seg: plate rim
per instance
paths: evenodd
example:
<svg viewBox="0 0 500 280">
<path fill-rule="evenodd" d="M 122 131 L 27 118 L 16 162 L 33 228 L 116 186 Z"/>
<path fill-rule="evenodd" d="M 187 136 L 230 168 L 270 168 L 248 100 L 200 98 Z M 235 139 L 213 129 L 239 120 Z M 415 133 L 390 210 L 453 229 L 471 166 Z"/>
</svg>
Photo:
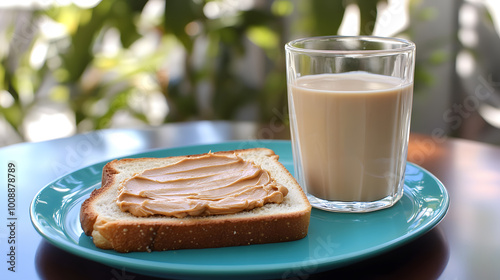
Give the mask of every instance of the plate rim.
<svg viewBox="0 0 500 280">
<path fill-rule="evenodd" d="M 159 262 L 118 255 L 107 254 L 107 250 L 103 250 L 98 248 L 92 249 L 84 247 L 72 242 L 67 235 L 54 237 L 44 231 L 36 216 L 36 200 L 56 182 L 74 173 L 93 167 L 103 165 L 111 159 L 88 165 L 58 177 L 40 189 L 35 195 L 30 204 L 30 219 L 33 226 L 44 239 L 53 245 L 72 254 L 107 265 L 118 267 L 124 267 L 130 271 L 148 275 L 163 277 L 174 276 L 188 278 L 202 275 L 219 276 L 234 276 L 243 271 L 250 276 L 275 274 L 291 268 L 292 264 L 297 266 L 292 271 L 300 271 L 300 268 L 308 267 L 307 262 L 316 264 L 316 273 L 332 268 L 339 267 L 377 255 L 405 244 L 419 237 L 432 229 L 442 221 L 448 212 L 450 202 L 449 195 L 445 186 L 437 177 L 426 169 L 414 163 L 407 161 L 408 164 L 413 166 L 430 177 L 436 184 L 442 196 L 441 206 L 431 219 L 417 230 L 410 233 L 406 233 L 383 243 L 364 249 L 334 257 L 330 256 L 321 261 L 315 259 L 283 263 L 261 264 L 249 264 L 242 267 L 233 265 L 181 264 L 172 264 L 161 269 L 157 266 Z M 172 151 L 192 148 L 213 147 L 221 148 L 230 145 L 242 145 L 250 143 L 256 143 L 251 147 L 267 147 L 271 145 L 291 145 L 291 140 L 280 140 L 257 139 L 253 140 L 236 140 L 213 143 L 153 149 L 114 158 L 113 159 L 132 157 L 151 156 L 156 153 L 167 153 Z M 313 208 L 311 215 L 316 211 L 327 212 Z M 150 273 L 154 271 L 158 273 Z"/>
</svg>

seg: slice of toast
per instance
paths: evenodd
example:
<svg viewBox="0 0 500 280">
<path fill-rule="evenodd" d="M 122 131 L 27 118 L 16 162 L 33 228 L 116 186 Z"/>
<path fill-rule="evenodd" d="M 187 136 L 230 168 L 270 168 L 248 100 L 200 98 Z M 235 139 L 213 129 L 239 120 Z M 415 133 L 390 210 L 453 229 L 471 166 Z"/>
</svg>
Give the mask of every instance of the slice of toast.
<svg viewBox="0 0 500 280">
<path fill-rule="evenodd" d="M 119 192 L 120 183 L 145 170 L 164 166 L 174 163 L 183 159 L 200 155 L 183 156 L 163 158 L 147 158 L 114 160 L 104 166 L 102 177 L 102 187 L 93 191 L 90 197 L 82 205 L 80 213 L 80 219 L 82 227 L 86 235 L 92 236 L 94 244 L 98 247 L 104 249 L 113 249 L 119 252 L 144 251 L 156 251 L 195 248 L 207 248 L 246 245 L 289 241 L 301 239 L 307 235 L 311 210 L 311 206 L 300 186 L 284 166 L 278 161 L 278 157 L 272 150 L 264 148 L 218 152 L 214 154 L 236 155 L 257 165 L 268 172 L 274 180 L 288 189 L 288 193 L 281 204 L 271 203 L 254 209 L 233 214 L 178 218 L 158 215 L 146 217 L 138 217 L 126 212 L 122 212 L 116 202 Z"/>
</svg>

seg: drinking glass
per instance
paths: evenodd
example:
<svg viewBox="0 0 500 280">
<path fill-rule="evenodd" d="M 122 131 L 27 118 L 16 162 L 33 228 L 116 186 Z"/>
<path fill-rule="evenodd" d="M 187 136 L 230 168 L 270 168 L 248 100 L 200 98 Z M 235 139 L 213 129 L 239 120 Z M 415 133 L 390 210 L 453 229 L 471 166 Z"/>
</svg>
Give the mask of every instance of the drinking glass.
<svg viewBox="0 0 500 280">
<path fill-rule="evenodd" d="M 415 43 L 404 39 L 369 36 L 330 36 L 299 39 L 285 44 L 289 111 L 295 174 L 298 182 L 303 188 L 313 207 L 329 211 L 344 212 L 369 212 L 389 207 L 395 204 L 403 195 L 406 162 L 412 103 L 414 71 Z"/>
</svg>

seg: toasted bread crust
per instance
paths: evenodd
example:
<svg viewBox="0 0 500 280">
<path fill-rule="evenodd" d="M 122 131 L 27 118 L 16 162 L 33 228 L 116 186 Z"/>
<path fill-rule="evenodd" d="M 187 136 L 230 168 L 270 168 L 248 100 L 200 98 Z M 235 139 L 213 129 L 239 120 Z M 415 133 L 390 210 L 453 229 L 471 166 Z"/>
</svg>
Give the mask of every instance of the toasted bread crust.
<svg viewBox="0 0 500 280">
<path fill-rule="evenodd" d="M 94 206 L 95 200 L 115 185 L 119 171 L 116 166 L 121 163 L 132 162 L 139 159 L 113 160 L 104 166 L 102 176 L 102 187 L 93 191 L 90 197 L 82 205 L 80 213 L 81 226 L 86 235 L 92 236 L 96 246 L 103 249 L 113 249 L 119 252 L 144 251 L 157 251 L 181 249 L 206 248 L 281 242 L 301 239 L 307 235 L 310 217 L 311 207 L 304 193 L 300 191 L 301 199 L 305 205 L 301 210 L 288 213 L 268 214 L 263 216 L 255 215 L 236 216 L 232 215 L 227 218 L 219 218 L 206 217 L 196 218 L 182 218 L 154 219 L 136 217 L 132 219 L 122 220 L 108 220 L 101 218 Z M 272 150 L 260 148 L 218 152 L 215 154 L 224 154 L 260 152 L 266 152 L 266 156 L 279 163 L 282 172 L 285 176 L 293 178 L 286 168 L 278 162 L 278 157 Z M 173 159 L 179 159 L 200 156 L 200 155 L 171 157 Z M 155 158 L 145 158 L 139 160 L 158 160 Z M 300 188 L 297 183 L 296 187 Z"/>
<path fill-rule="evenodd" d="M 119 172 L 113 166 L 117 160 L 113 160 L 104 166 L 102 174 L 102 188 L 94 189 L 91 194 L 89 199 L 85 200 L 82 204 L 80 212 L 80 222 L 83 230 L 85 234 L 90 236 L 92 233 L 94 224 L 97 218 L 98 213 L 93 210 L 92 203 L 101 193 L 103 193 L 113 184 L 115 176 L 113 176 Z"/>
</svg>

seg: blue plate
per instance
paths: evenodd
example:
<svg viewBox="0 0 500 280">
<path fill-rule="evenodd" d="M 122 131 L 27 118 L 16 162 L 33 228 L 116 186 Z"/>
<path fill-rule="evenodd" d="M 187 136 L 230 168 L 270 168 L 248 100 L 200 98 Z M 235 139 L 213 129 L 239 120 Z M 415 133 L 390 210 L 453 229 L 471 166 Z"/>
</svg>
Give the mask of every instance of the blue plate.
<svg viewBox="0 0 500 280">
<path fill-rule="evenodd" d="M 147 253 L 139 252 L 122 254 L 111 250 L 102 250 L 95 247 L 91 239 L 82 232 L 79 220 L 80 205 L 90 194 L 93 189 L 100 187 L 102 166 L 107 162 L 102 162 L 79 170 L 60 178 L 43 188 L 34 198 L 31 205 L 31 220 L 37 231 L 52 244 L 76 255 L 122 269 L 139 273 L 161 277 L 183 278 L 187 279 L 203 277 L 224 278 L 282 278 L 319 272 L 353 263 L 376 255 L 401 245 L 419 236 L 433 228 L 446 214 L 449 204 L 449 199 L 446 189 L 438 179 L 427 171 L 411 163 L 407 163 L 404 194 L 403 198 L 391 208 L 365 214 L 335 213 L 313 209 L 308 236 L 301 240 L 281 243 L 207 249 L 195 249 Z M 184 147 L 152 151 L 134 155 L 129 157 L 161 157 L 204 153 L 210 151 L 216 151 L 260 147 L 271 148 L 278 154 L 283 165 L 293 173 L 291 145 L 289 141 L 256 140 Z"/>
</svg>

